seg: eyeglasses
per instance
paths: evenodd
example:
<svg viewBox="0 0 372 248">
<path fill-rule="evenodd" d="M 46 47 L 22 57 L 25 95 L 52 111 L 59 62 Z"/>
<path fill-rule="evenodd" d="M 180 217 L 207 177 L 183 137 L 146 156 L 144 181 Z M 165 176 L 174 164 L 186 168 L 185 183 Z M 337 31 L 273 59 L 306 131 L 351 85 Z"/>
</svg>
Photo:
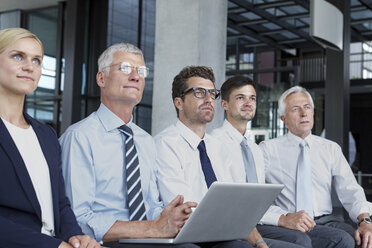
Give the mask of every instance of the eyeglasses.
<svg viewBox="0 0 372 248">
<path fill-rule="evenodd" d="M 193 91 L 194 96 L 197 98 L 201 99 L 205 98 L 207 93 L 209 93 L 211 98 L 214 100 L 218 98 L 220 94 L 220 91 L 216 89 L 207 89 L 199 87 L 194 87 L 186 90 L 179 96 L 182 97 L 183 97 L 190 92 Z"/>
<path fill-rule="evenodd" d="M 120 64 L 120 66 L 119 71 L 120 69 L 123 73 L 128 74 L 132 73 L 133 70 L 136 70 L 139 76 L 143 78 L 146 78 L 149 74 L 149 68 L 148 68 L 144 66 L 138 66 L 140 67 L 133 66 L 128 62 L 120 62 L 122 63 L 115 64 L 108 66 L 108 67 L 112 66 L 116 66 L 119 64 Z"/>
</svg>

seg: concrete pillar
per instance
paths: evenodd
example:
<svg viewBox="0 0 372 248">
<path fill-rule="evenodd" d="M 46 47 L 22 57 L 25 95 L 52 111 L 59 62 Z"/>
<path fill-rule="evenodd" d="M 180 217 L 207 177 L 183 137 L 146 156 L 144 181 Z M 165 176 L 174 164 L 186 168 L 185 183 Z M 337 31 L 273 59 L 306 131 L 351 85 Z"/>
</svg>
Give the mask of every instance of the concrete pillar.
<svg viewBox="0 0 372 248">
<path fill-rule="evenodd" d="M 171 95 L 171 89 L 174 76 L 184 67 L 190 65 L 204 65 L 213 68 L 216 79 L 216 87 L 219 89 L 225 79 L 226 36 L 227 20 L 227 0 L 158 0 L 156 3 L 156 20 L 155 43 L 153 105 L 152 118 L 152 135 L 155 135 L 170 125 L 176 122 L 177 118 Z M 216 111 L 214 119 L 207 127 L 208 131 L 221 125 L 223 121 L 224 116 L 219 99 L 216 103 Z"/>
</svg>

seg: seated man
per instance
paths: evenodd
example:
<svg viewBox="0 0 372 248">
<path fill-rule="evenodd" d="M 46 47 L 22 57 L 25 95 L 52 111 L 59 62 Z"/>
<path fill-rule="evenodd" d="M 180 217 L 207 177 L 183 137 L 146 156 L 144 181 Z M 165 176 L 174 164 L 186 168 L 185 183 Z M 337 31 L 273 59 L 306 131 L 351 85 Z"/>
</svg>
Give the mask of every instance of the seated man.
<svg viewBox="0 0 372 248">
<path fill-rule="evenodd" d="M 173 100 L 177 113 L 179 119 L 176 124 L 167 128 L 155 137 L 156 146 L 158 153 L 159 175 L 159 189 L 161 197 L 165 203 L 170 202 L 172 198 L 178 194 L 183 194 L 186 200 L 190 200 L 198 202 L 203 198 L 211 184 L 215 181 L 232 181 L 230 170 L 232 165 L 231 157 L 225 153 L 224 148 L 220 142 L 205 132 L 206 124 L 212 120 L 214 115 L 215 101 L 219 94 L 214 85 L 215 78 L 212 69 L 202 66 L 190 66 L 183 69 L 174 79 L 172 89 L 172 94 Z M 259 247 L 268 247 L 264 242 L 257 242 L 263 240 L 254 228 L 249 240 L 250 243 Z M 248 242 L 240 241 L 224 242 L 223 247 L 251 247 Z"/>
<path fill-rule="evenodd" d="M 225 110 L 226 118 L 222 126 L 212 131 L 212 135 L 220 140 L 224 144 L 225 152 L 231 154 L 233 159 L 232 174 L 234 182 L 265 183 L 265 171 L 262 152 L 258 145 L 251 141 L 247 127 L 248 122 L 254 118 L 256 109 L 256 100 L 257 96 L 254 83 L 249 78 L 242 76 L 234 76 L 224 82 L 221 88 L 221 107 Z M 298 231 L 288 229 L 288 233 L 293 232 L 292 238 L 285 241 L 267 238 L 263 235 L 265 241 L 269 247 L 276 248 L 295 248 L 306 247 L 307 238 L 306 235 Z M 271 212 L 275 212 L 276 206 L 271 206 L 262 220 L 269 218 Z M 262 235 L 260 228 L 264 228 L 261 224 L 256 227 Z M 311 242 L 307 245 L 311 247 Z M 306 237 L 298 236 L 302 235 Z"/>
<path fill-rule="evenodd" d="M 371 203 L 367 202 L 363 190 L 357 183 L 340 147 L 332 141 L 310 134 L 314 121 L 314 105 L 310 94 L 303 87 L 295 86 L 284 92 L 279 99 L 279 111 L 281 120 L 288 126 L 289 134 L 270 140 L 262 142 L 260 146 L 263 152 L 266 170 L 266 182 L 284 184 L 285 187 L 274 203 L 281 209 L 272 223 L 270 233 L 276 236 L 285 235 L 279 227 L 297 230 L 308 234 L 312 241 L 313 247 L 322 247 L 327 242 L 334 244 L 340 236 L 343 237 L 343 247 L 355 247 L 354 237 L 357 244 L 370 247 L 372 243 L 372 224 L 369 216 L 372 212 Z M 358 229 L 356 230 L 342 220 L 332 215 L 331 189 L 333 185 L 341 202 L 349 214 L 352 220 L 358 223 Z"/>
<path fill-rule="evenodd" d="M 195 207 L 196 203 L 183 203 L 183 196 L 176 196 L 166 208 L 160 201 L 156 183 L 156 151 L 152 137 L 132 122 L 133 107 L 140 102 L 145 84 L 145 78 L 148 74 L 148 68 L 146 68 L 141 50 L 130 44 L 120 43 L 112 46 L 105 50 L 98 61 L 97 83 L 101 89 L 101 104 L 98 110 L 83 120 L 69 127 L 60 139 L 62 148 L 63 170 L 67 194 L 70 199 L 79 224 L 84 231 L 98 241 L 104 241 L 106 246 L 120 246 L 116 242 L 119 238 L 173 237 L 177 234 L 191 212 L 191 207 Z M 192 244 L 180 245 L 180 247 L 196 247 Z"/>
</svg>

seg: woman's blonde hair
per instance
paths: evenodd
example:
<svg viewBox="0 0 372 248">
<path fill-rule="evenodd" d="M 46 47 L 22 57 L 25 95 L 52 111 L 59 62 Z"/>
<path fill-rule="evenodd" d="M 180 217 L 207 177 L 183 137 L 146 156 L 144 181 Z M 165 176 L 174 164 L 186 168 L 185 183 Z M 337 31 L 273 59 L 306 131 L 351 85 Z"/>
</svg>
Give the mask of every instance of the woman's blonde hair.
<svg viewBox="0 0 372 248">
<path fill-rule="evenodd" d="M 43 53 L 43 47 L 42 43 L 36 35 L 32 33 L 28 30 L 21 28 L 10 28 L 6 29 L 0 30 L 0 53 L 2 53 L 5 49 L 18 40 L 24 38 L 32 38 L 36 40 L 40 45 Z"/>
</svg>

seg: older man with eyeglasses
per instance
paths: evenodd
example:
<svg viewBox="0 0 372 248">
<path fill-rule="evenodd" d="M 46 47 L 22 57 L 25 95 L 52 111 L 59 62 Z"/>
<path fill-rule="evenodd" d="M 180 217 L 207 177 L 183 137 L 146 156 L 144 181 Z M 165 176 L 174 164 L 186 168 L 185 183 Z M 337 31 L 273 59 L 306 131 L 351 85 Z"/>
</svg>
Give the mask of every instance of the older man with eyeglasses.
<svg viewBox="0 0 372 248">
<path fill-rule="evenodd" d="M 69 127 L 60 139 L 62 147 L 63 173 L 65 181 L 67 194 L 70 199 L 79 224 L 85 233 L 99 241 L 106 242 L 104 246 L 117 247 L 132 247 L 127 245 L 122 245 L 117 242 L 120 238 L 163 238 L 174 237 L 181 228 L 191 213 L 191 207 L 196 207 L 195 203 L 183 203 L 183 197 L 178 195 L 171 201 L 167 207 L 160 201 L 156 181 L 156 151 L 152 137 L 139 127 L 133 123 L 132 113 L 134 108 L 141 100 L 145 84 L 145 79 L 149 71 L 145 64 L 141 50 L 131 44 L 121 43 L 112 46 L 105 50 L 99 58 L 98 63 L 99 70 L 96 77 L 97 83 L 101 90 L 101 104 L 98 110 L 83 120 Z M 180 247 L 197 247 L 193 244 L 173 245 Z M 135 247 L 154 247 L 153 243 L 146 245 L 138 245 Z"/>
</svg>

